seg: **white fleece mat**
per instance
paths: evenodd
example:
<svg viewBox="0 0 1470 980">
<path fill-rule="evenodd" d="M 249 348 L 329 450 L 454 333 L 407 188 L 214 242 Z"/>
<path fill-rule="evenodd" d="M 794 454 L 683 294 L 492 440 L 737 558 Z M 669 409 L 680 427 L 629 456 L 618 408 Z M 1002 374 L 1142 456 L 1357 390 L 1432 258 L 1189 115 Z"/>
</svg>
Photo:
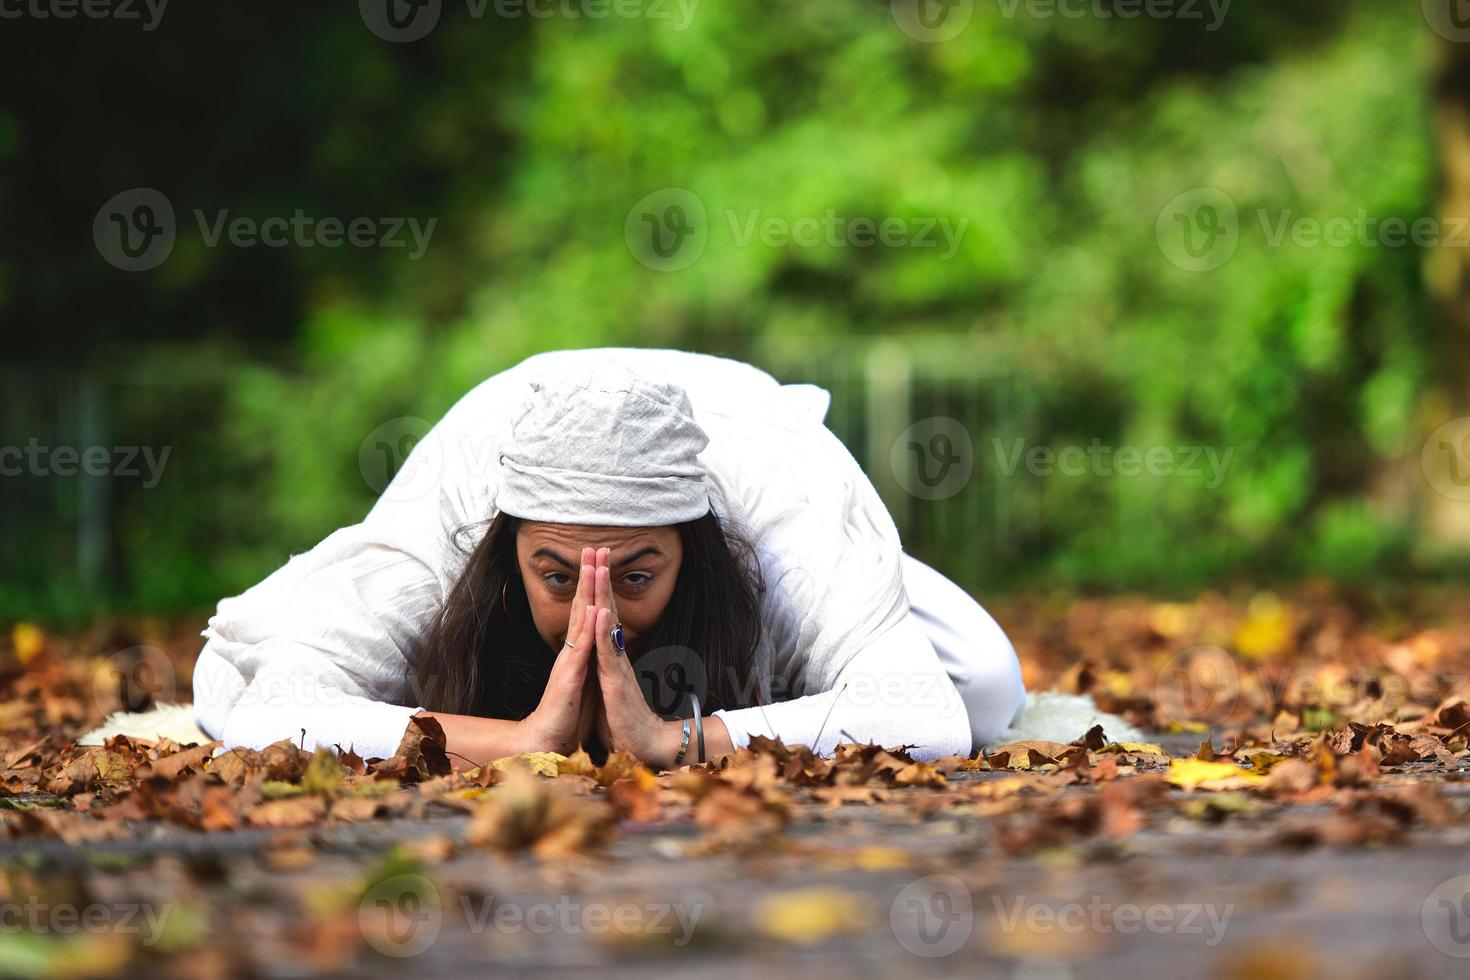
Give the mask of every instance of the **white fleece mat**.
<svg viewBox="0 0 1470 980">
<path fill-rule="evenodd" d="M 1094 725 L 1102 725 L 1107 740 L 1136 742 L 1149 741 L 1145 734 L 1119 717 L 1101 711 L 1090 696 L 1065 694 L 1057 692 L 1028 692 L 1025 709 L 1017 723 L 999 737 L 991 748 L 1010 742 L 1026 740 L 1040 740 L 1069 743 L 1082 737 Z"/>
<path fill-rule="evenodd" d="M 101 727 L 87 733 L 77 740 L 79 745 L 103 745 L 106 738 L 123 735 L 136 739 L 145 739 L 156 742 L 166 737 L 184 746 L 191 743 L 200 744 L 212 741 L 195 723 L 193 704 L 161 704 L 148 711 L 131 713 L 116 712 L 108 716 Z"/>
</svg>

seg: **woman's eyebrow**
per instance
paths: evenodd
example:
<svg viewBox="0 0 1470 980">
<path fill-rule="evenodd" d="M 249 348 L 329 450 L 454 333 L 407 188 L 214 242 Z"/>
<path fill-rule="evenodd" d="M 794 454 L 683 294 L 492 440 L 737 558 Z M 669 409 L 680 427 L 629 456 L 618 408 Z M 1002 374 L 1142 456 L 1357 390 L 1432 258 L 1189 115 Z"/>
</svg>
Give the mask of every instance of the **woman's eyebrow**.
<svg viewBox="0 0 1470 980">
<path fill-rule="evenodd" d="M 613 568 L 620 568 L 630 564 L 645 556 L 654 555 L 660 557 L 664 557 L 664 553 L 656 547 L 652 546 L 647 546 L 639 550 L 621 558 L 611 564 Z"/>
<path fill-rule="evenodd" d="M 612 563 L 612 567 L 620 568 L 634 562 L 643 557 L 651 555 L 665 557 L 664 553 L 655 546 L 648 546 L 623 557 Z M 568 568 L 577 568 L 574 564 L 548 547 L 541 547 L 532 552 L 530 558 L 546 557 Z"/>
<path fill-rule="evenodd" d="M 576 566 L 561 555 L 547 547 L 541 547 L 532 552 L 530 558 L 547 557 L 568 568 L 576 568 Z"/>
</svg>

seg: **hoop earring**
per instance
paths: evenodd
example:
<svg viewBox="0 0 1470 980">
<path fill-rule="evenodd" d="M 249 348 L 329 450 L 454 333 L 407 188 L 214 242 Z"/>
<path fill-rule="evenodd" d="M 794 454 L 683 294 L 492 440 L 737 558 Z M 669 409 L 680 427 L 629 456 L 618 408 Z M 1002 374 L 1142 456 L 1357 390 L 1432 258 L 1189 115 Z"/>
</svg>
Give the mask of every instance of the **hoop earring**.
<svg viewBox="0 0 1470 980">
<path fill-rule="evenodd" d="M 508 622 L 514 622 L 512 615 L 508 608 L 506 600 L 506 588 L 508 584 L 508 578 L 502 585 L 502 608 Z"/>
</svg>

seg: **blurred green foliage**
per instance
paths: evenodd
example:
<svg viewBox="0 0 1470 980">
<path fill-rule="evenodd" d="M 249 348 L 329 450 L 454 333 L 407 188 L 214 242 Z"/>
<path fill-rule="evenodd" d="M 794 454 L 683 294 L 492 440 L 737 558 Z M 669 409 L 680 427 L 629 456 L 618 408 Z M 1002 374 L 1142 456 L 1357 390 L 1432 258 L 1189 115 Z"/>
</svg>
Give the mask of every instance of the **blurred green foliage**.
<svg viewBox="0 0 1470 980">
<path fill-rule="evenodd" d="M 96 253 L 42 249 L 33 261 L 77 268 L 91 303 L 122 309 L 79 339 L 106 367 L 120 349 L 152 387 L 182 386 L 161 419 L 138 421 L 137 402 L 121 398 L 114 427 L 176 444 L 168 479 L 117 502 L 110 598 L 154 609 L 208 603 L 245 586 L 372 504 L 357 458 L 365 434 L 396 415 L 435 419 L 478 380 L 541 349 L 595 345 L 677 346 L 750 359 L 787 380 L 826 383 L 844 405 L 865 388 L 864 357 L 879 340 L 918 352 L 910 421 L 933 414 L 961 418 L 973 436 L 977 478 L 943 502 L 902 501 L 907 547 L 977 589 L 1040 583 L 1178 588 L 1233 575 L 1397 573 L 1412 564 L 1413 509 L 1375 496 L 1381 473 L 1417 460 L 1434 325 L 1418 247 L 1273 245 L 1271 231 L 1282 216 L 1414 218 L 1434 214 L 1433 60 L 1438 42 L 1414 5 L 1356 1 L 1235 6 L 1217 32 L 1196 21 L 1003 16 L 1008 5 L 977 3 L 967 29 L 948 43 L 919 43 L 897 28 L 888 3 L 698 4 L 692 19 L 471 19 L 455 7 L 428 39 L 406 46 L 380 42 L 349 11 L 305 13 L 289 39 L 253 33 L 254 61 L 233 48 L 218 55 L 248 74 L 236 93 L 181 94 L 225 113 L 188 136 L 194 148 L 225 133 L 246 159 L 187 167 L 163 160 L 176 135 L 118 152 L 129 161 L 93 168 L 72 201 L 83 247 L 92 209 L 121 187 L 160 186 L 181 213 L 178 245 L 166 265 L 145 277 L 95 271 Z M 255 214 L 413 215 L 439 218 L 431 248 L 416 262 L 400 251 L 206 249 L 187 213 L 195 205 Z M 997 476 L 995 444 L 1209 447 L 1234 453 L 1226 479 Z M 789 221 L 826 216 L 947 220 L 964 231 L 953 257 L 914 247 L 783 247 L 739 240 L 750 215 Z M 709 241 L 696 263 L 668 273 L 638 263 L 623 233 L 634 202 L 668 186 L 689 189 L 705 207 Z M 1240 216 L 1234 257 L 1210 272 L 1179 268 L 1158 225 L 1170 201 L 1202 187 L 1223 190 Z M 22 535 L 8 543 L 0 612 L 82 609 L 97 597 L 76 583 L 65 548 L 44 552 Z M 67 296 L 38 286 L 0 312 L 68 317 Z M 835 407 L 832 422 L 872 471 L 861 414 Z M 26 249 L 7 242 L 4 282 L 25 291 Z M 1 128 L 34 160 L 21 108 Z M 187 84 L 184 60 L 166 63 L 151 85 Z M 172 44 L 209 29 L 180 22 Z"/>
</svg>

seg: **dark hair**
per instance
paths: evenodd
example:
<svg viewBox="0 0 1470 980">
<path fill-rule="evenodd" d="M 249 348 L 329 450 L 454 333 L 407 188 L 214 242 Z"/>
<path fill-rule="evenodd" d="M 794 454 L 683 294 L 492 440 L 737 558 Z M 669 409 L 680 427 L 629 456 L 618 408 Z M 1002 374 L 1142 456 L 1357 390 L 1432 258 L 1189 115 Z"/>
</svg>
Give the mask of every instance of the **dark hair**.
<svg viewBox="0 0 1470 980">
<path fill-rule="evenodd" d="M 419 701 L 429 710 L 518 720 L 527 716 L 539 703 L 557 652 L 549 650 L 534 625 L 517 559 L 516 538 L 523 520 L 502 512 L 492 519 L 427 634 L 420 652 L 416 674 Z M 670 600 L 656 627 L 632 655 L 682 646 L 699 657 L 706 683 L 702 712 L 750 706 L 756 689 L 752 672 L 761 633 L 759 602 L 763 584 L 752 546 L 711 513 L 677 525 L 683 548 L 683 559 Z"/>
</svg>

